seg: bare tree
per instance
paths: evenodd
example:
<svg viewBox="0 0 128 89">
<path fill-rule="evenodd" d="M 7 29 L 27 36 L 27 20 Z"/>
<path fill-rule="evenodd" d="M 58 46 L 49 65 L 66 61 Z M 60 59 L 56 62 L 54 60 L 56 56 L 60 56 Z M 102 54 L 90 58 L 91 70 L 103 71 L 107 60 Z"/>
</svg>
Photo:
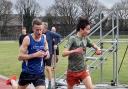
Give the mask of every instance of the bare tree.
<svg viewBox="0 0 128 89">
<path fill-rule="evenodd" d="M 118 12 L 119 19 L 120 21 L 119 22 L 120 30 L 122 31 L 126 31 L 127 30 L 128 32 L 128 0 L 121 0 L 121 2 L 116 3 L 113 7 L 114 9 L 115 7 Z"/>
<path fill-rule="evenodd" d="M 95 15 L 93 14 L 99 13 L 100 10 L 101 12 L 101 7 L 104 8 L 106 8 L 97 1 L 99 0 L 78 0 L 78 7 L 79 5 L 82 11 L 82 13 L 81 14 L 88 17 L 89 18 L 93 16 Z"/>
<path fill-rule="evenodd" d="M 79 14 L 79 9 L 76 3 L 76 0 L 55 0 L 55 4 L 50 8 L 49 8 L 47 12 L 51 14 L 53 17 L 55 21 L 53 21 L 54 24 L 58 24 L 58 22 L 61 26 L 61 30 L 65 30 L 64 31 L 63 33 L 66 34 L 64 32 L 65 32 L 70 33 L 73 29 L 74 31 L 75 22 L 76 24 L 76 19 L 78 18 Z M 55 19 L 56 17 L 56 21 Z"/>
<path fill-rule="evenodd" d="M 7 23 L 9 23 L 11 19 L 12 19 L 10 15 L 12 12 L 12 3 L 10 1 L 4 0 L 0 0 L 0 34 L 1 36 L 5 36 L 7 33 L 8 32 L 6 28 L 7 27 Z"/>
<path fill-rule="evenodd" d="M 87 16 L 89 18 L 93 16 L 95 14 L 100 12 L 101 11 L 101 7 L 104 8 L 106 8 L 97 1 L 99 0 L 55 0 L 55 4 L 50 8 L 48 9 L 47 13 L 49 13 L 53 16 L 56 16 L 57 20 L 55 20 L 59 22 L 59 24 L 64 25 L 64 24 L 67 25 L 62 27 L 62 28 L 64 31 L 64 32 L 68 33 L 66 32 L 71 32 L 74 28 L 76 24 L 78 17 L 82 15 L 83 16 Z M 93 20 L 95 19 L 93 18 L 92 18 Z"/>
<path fill-rule="evenodd" d="M 23 21 L 23 27 L 24 25 L 27 29 L 27 32 L 31 32 L 32 22 L 33 19 L 37 16 L 38 16 L 38 15 L 41 10 L 41 8 L 39 4 L 36 0 L 17 0 L 15 7 L 18 13 L 18 14 L 22 15 L 19 17 L 21 17 L 21 21 Z"/>
<path fill-rule="evenodd" d="M 121 2 L 119 2 L 114 5 L 113 4 L 113 8 L 117 8 L 115 9 L 118 10 L 119 14 L 119 18 L 126 19 L 128 19 L 128 0 L 121 0 Z"/>
<path fill-rule="evenodd" d="M 57 15 L 59 16 L 63 16 L 64 20 L 65 23 L 68 24 L 73 24 L 76 22 L 74 21 L 78 16 L 78 12 L 79 10 L 76 5 L 75 0 L 60 0 L 62 1 L 58 0 L 55 0 L 55 7 L 54 5 Z"/>
</svg>

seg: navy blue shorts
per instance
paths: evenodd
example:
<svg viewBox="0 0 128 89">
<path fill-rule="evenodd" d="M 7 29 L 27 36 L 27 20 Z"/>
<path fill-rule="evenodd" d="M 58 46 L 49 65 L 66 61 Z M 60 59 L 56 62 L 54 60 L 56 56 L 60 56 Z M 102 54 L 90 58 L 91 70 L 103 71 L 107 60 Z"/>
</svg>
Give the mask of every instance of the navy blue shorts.
<svg viewBox="0 0 128 89">
<path fill-rule="evenodd" d="M 50 54 L 50 58 L 48 59 L 44 59 L 44 65 L 47 66 L 51 66 L 52 62 L 52 54 Z"/>
<path fill-rule="evenodd" d="M 21 86 L 24 86 L 32 83 L 35 87 L 38 86 L 42 86 L 40 85 L 45 86 L 45 77 L 44 73 L 40 74 L 32 74 L 21 72 L 18 84 Z"/>
<path fill-rule="evenodd" d="M 56 54 L 57 55 L 59 55 L 59 47 L 57 45 Z"/>
</svg>

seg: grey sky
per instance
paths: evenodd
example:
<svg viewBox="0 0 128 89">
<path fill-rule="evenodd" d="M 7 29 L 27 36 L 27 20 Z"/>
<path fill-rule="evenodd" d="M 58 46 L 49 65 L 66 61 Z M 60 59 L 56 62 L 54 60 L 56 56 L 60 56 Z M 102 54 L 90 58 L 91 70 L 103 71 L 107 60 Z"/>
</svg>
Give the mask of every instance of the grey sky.
<svg viewBox="0 0 128 89">
<path fill-rule="evenodd" d="M 119 0 L 99 0 L 99 2 L 100 2 L 106 6 L 106 7 L 111 8 L 115 3 L 121 1 Z"/>
<path fill-rule="evenodd" d="M 40 13 L 44 15 L 45 13 L 45 9 L 46 9 L 54 3 L 54 0 L 37 0 L 41 6 L 42 8 L 42 12 Z"/>
</svg>

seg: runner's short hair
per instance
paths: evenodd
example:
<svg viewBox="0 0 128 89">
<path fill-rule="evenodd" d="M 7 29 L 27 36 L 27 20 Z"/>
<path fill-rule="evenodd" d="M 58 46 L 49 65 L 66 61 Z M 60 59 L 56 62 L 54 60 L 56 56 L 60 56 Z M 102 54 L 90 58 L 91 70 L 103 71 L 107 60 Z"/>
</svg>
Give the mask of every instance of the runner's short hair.
<svg viewBox="0 0 128 89">
<path fill-rule="evenodd" d="M 38 18 L 34 18 L 36 19 L 33 19 L 32 24 L 32 26 L 37 25 L 42 25 L 42 21 Z"/>
</svg>

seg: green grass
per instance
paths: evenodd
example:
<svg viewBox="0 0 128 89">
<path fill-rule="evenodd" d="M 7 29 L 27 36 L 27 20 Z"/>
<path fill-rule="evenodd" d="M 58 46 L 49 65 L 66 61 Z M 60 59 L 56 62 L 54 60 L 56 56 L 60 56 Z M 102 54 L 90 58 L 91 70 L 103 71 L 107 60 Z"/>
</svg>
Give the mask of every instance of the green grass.
<svg viewBox="0 0 128 89">
<path fill-rule="evenodd" d="M 2 75 L 9 76 L 13 74 L 19 75 L 21 69 L 20 68 L 20 63 L 17 59 L 18 53 L 18 42 L 12 41 L 0 41 L 0 74 Z"/>
<path fill-rule="evenodd" d="M 16 41 L 0 41 L 0 74 L 3 75 L 10 77 L 8 76 L 15 74 L 16 74 L 18 78 L 19 76 L 19 75 L 21 71 L 21 62 L 17 60 L 18 52 L 19 51 L 18 42 Z M 103 81 L 106 82 L 110 82 L 112 79 L 112 54 L 110 55 L 109 56 L 104 64 L 103 71 Z M 64 74 L 64 71 L 66 71 L 67 65 L 68 61 L 67 63 L 67 58 L 65 58 L 61 56 L 63 54 L 61 54 L 64 48 L 63 47 L 65 43 L 64 42 L 61 46 L 60 44 L 60 52 L 59 61 L 56 68 L 56 74 L 58 78 L 59 76 Z M 122 83 L 128 84 L 128 51 L 127 54 L 124 60 L 124 62 L 121 69 L 119 76 L 119 82 Z M 98 69 L 94 71 L 91 74 L 93 82 L 96 83 L 100 82 L 100 70 Z M 126 43 L 122 43 L 124 44 L 119 44 L 119 52 L 118 56 L 119 62 L 120 63 L 127 45 Z M 110 46 L 110 44 L 105 44 L 105 48 L 106 47 Z M 90 63 L 90 62 L 91 61 L 87 62 Z M 96 43 L 96 40 L 95 41 Z"/>
</svg>

